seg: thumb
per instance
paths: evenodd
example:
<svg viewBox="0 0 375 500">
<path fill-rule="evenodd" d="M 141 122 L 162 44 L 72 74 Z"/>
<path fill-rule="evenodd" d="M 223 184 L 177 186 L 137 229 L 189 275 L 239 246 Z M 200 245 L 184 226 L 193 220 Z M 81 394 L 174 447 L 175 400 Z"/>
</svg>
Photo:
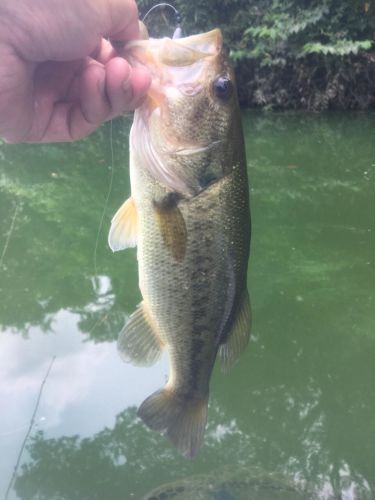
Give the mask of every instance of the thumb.
<svg viewBox="0 0 375 500">
<path fill-rule="evenodd" d="M 103 36 L 109 36 L 111 40 L 118 41 L 126 41 L 139 38 L 138 8 L 134 0 L 102 0 L 105 18 L 108 25 L 103 28 Z"/>
</svg>

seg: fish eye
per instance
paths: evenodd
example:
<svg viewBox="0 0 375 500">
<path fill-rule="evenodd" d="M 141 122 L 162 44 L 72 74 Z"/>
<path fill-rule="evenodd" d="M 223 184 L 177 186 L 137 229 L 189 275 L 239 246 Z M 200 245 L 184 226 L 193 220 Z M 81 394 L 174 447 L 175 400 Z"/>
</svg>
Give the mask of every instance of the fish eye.
<svg viewBox="0 0 375 500">
<path fill-rule="evenodd" d="M 219 76 L 213 83 L 213 89 L 215 96 L 219 99 L 223 101 L 228 101 L 232 95 L 233 93 L 233 84 L 231 80 L 227 77 L 225 76 Z"/>
</svg>

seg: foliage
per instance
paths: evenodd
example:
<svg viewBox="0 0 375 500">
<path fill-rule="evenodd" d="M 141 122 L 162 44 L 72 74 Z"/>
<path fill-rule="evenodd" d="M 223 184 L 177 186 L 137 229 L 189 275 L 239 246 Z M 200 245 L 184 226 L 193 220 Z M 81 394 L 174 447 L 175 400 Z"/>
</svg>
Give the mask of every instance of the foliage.
<svg viewBox="0 0 375 500">
<path fill-rule="evenodd" d="M 352 54 L 358 54 L 359 51 L 363 50 L 367 50 L 371 48 L 372 44 L 371 40 L 360 41 L 356 41 L 348 40 L 344 39 L 339 41 L 334 44 L 323 44 L 319 42 L 315 43 L 308 43 L 304 45 L 303 50 L 303 54 L 310 54 L 314 53 L 327 55 L 329 54 L 342 56 Z"/>
<path fill-rule="evenodd" d="M 359 53 L 358 51 L 371 49 L 372 43 L 371 37 L 373 26 L 373 19 L 363 8 L 363 3 L 343 2 L 336 6 L 334 0 L 299 2 L 292 0 L 288 2 L 282 2 L 275 0 L 268 2 L 268 8 L 258 18 L 258 22 L 249 26 L 244 32 L 240 43 L 245 49 L 240 57 L 256 58 L 261 59 L 261 65 L 285 65 L 290 58 L 299 58 L 311 53 L 340 56 Z"/>
<path fill-rule="evenodd" d="M 375 56 L 374 52 L 375 6 L 373 1 L 353 0 L 224 0 L 218 4 L 217 0 L 183 2 L 177 0 L 173 3 L 182 13 L 184 29 L 187 33 L 196 32 L 218 26 L 223 30 L 225 39 L 231 50 L 231 54 L 237 68 L 240 98 L 243 103 L 249 105 L 281 108 L 300 107 L 311 109 L 352 108 L 366 109 L 374 106 Z M 146 20 L 153 34 L 156 25 L 158 36 L 163 31 L 159 26 L 164 17 L 155 9 Z M 151 0 L 141 0 L 139 3 L 143 14 L 154 4 Z"/>
</svg>

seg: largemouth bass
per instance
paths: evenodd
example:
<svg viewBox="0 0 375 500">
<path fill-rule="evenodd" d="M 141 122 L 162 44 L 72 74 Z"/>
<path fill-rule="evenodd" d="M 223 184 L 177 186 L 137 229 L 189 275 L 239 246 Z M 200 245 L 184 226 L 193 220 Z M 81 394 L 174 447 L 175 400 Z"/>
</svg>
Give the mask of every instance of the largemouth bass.
<svg viewBox="0 0 375 500">
<path fill-rule="evenodd" d="M 137 412 L 147 426 L 166 435 L 184 457 L 194 457 L 201 446 L 206 425 L 210 378 L 217 354 L 225 370 L 231 366 L 248 343 L 250 324 L 250 308 L 246 282 L 250 235 L 250 221 L 246 164 L 242 129 L 233 71 L 223 50 L 221 31 L 217 29 L 210 32 L 178 39 L 153 39 L 129 42 L 124 56 L 134 65 L 144 64 L 153 74 L 153 82 L 145 102 L 136 110 L 130 136 L 130 160 L 131 196 L 113 217 L 108 243 L 114 251 L 138 245 L 139 284 L 143 300 L 120 334 L 118 348 L 126 359 L 136 364 L 145 365 L 154 363 L 164 348 L 168 351 L 170 363 L 169 379 L 165 387 L 148 397 Z"/>
</svg>

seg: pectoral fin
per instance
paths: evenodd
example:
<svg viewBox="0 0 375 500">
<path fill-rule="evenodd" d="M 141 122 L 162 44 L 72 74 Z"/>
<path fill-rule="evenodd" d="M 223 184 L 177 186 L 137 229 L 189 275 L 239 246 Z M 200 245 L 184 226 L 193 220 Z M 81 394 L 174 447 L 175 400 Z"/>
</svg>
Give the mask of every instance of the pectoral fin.
<svg viewBox="0 0 375 500">
<path fill-rule="evenodd" d="M 138 221 L 137 211 L 132 197 L 129 197 L 118 210 L 112 219 L 111 226 L 108 238 L 108 243 L 113 252 L 125 249 L 125 248 L 134 247 L 137 245 Z"/>
<path fill-rule="evenodd" d="M 232 329 L 226 339 L 225 343 L 221 344 L 219 348 L 219 353 L 222 370 L 225 372 L 229 370 L 237 360 L 242 352 L 246 347 L 248 343 L 250 334 L 251 318 L 250 302 L 247 289 L 244 294 L 241 302 L 237 310 Z"/>
<path fill-rule="evenodd" d="M 118 340 L 118 349 L 124 361 L 140 366 L 149 366 L 156 362 L 164 346 L 156 332 L 143 301 L 131 316 L 123 329 L 120 333 Z"/>
<path fill-rule="evenodd" d="M 176 193 L 171 193 L 159 202 L 154 201 L 154 207 L 157 217 L 158 223 L 164 243 L 177 261 L 183 260 L 186 251 L 187 237 L 187 233 L 185 221 L 177 203 L 180 198 Z"/>
</svg>

